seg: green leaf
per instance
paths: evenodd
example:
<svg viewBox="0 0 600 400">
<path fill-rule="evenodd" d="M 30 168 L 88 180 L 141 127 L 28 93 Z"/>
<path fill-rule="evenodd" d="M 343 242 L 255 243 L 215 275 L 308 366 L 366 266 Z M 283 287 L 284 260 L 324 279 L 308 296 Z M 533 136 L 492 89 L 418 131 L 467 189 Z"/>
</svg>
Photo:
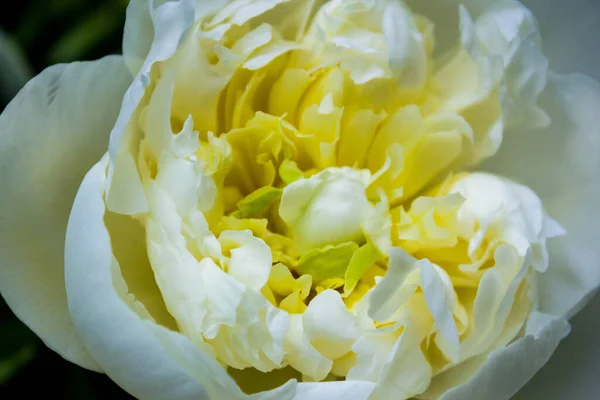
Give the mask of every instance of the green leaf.
<svg viewBox="0 0 600 400">
<path fill-rule="evenodd" d="M 237 203 L 238 211 L 234 213 L 234 216 L 241 219 L 246 218 L 255 218 L 260 217 L 262 213 L 266 211 L 272 204 L 280 199 L 282 194 L 282 189 L 275 188 L 270 186 L 265 186 L 253 192 Z"/>
<path fill-rule="evenodd" d="M 338 278 L 344 278 L 346 271 L 353 256 L 359 247 L 355 242 L 347 242 L 335 246 L 329 245 L 322 248 L 314 249 L 307 252 L 302 255 L 295 269 L 300 275 L 309 274 L 313 277 L 313 281 L 318 283 L 327 279 Z"/>
<path fill-rule="evenodd" d="M 348 296 L 353 290 L 360 279 L 373 264 L 381 258 L 381 254 L 373 244 L 370 243 L 363 246 L 354 253 L 345 274 L 344 296 Z"/>
</svg>

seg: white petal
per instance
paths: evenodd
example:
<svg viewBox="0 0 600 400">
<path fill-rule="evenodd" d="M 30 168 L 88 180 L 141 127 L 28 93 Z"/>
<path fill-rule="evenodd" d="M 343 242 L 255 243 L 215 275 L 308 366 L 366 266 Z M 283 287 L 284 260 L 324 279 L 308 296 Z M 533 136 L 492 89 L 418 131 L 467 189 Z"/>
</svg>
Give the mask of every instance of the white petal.
<svg viewBox="0 0 600 400">
<path fill-rule="evenodd" d="M 427 56 L 423 37 L 416 26 L 409 11 L 405 6 L 398 2 L 389 2 L 385 9 L 383 17 L 382 26 L 388 48 L 389 56 L 389 68 L 397 79 L 401 87 L 411 89 L 422 90 L 428 75 Z"/>
<path fill-rule="evenodd" d="M 365 189 L 365 171 L 359 171 L 348 168 L 329 168 L 307 179 L 299 179 L 284 188 L 279 209 L 280 215 L 290 229 L 290 234 L 294 241 L 297 248 L 305 250 L 329 244 L 338 244 L 358 239 L 362 236 L 362 229 L 364 221 L 368 218 L 372 207 L 366 196 Z"/>
<path fill-rule="evenodd" d="M 485 165 L 487 169 L 515 179 L 529 186 L 539 195 L 547 210 L 567 231 L 566 236 L 549 241 L 550 265 L 547 271 L 539 275 L 540 311 L 553 315 L 568 316 L 579 310 L 580 302 L 586 299 L 587 294 L 597 288 L 600 282 L 600 249 L 597 242 L 598 208 L 600 201 L 600 126 L 598 114 L 600 107 L 600 83 L 579 75 L 563 76 L 552 75 L 547 89 L 542 96 L 542 106 L 552 119 L 552 124 L 546 129 L 538 131 L 507 132 L 501 151 Z"/>
<path fill-rule="evenodd" d="M 125 24 L 123 38 L 123 55 L 125 62 L 133 75 L 137 74 L 144 62 L 152 44 L 154 33 L 154 29 L 150 12 L 153 3 L 149 0 L 131 0 L 127 7 Z"/>
<path fill-rule="evenodd" d="M 444 270 L 428 262 L 420 262 L 421 284 L 427 306 L 431 313 L 437 326 L 445 340 L 440 343 L 447 343 L 443 350 L 447 348 L 451 359 L 457 361 L 459 357 L 460 346 L 457 327 L 453 314 L 454 295 L 452 285 L 448 276 Z"/>
<path fill-rule="evenodd" d="M 322 355 L 311 345 L 304 331 L 302 319 L 302 315 L 296 314 L 290 315 L 290 324 L 288 332 L 286 333 L 285 348 L 286 358 L 290 366 L 305 375 L 317 381 L 324 379 L 332 369 L 333 362 Z"/>
<path fill-rule="evenodd" d="M 418 276 L 414 280 L 409 277 L 419 271 L 420 262 L 400 248 L 390 248 L 389 253 L 390 260 L 388 270 L 382 279 L 371 292 L 370 301 L 368 314 L 371 319 L 379 321 L 386 321 L 414 294 L 419 284 Z"/>
<path fill-rule="evenodd" d="M 219 364 L 202 351 L 186 337 L 150 322 L 142 320 L 121 299 L 115 290 L 110 268 L 112 257 L 109 237 L 103 221 L 105 209 L 103 195 L 106 183 L 106 162 L 96 165 L 86 176 L 77 195 L 68 224 L 65 254 L 65 275 L 70 312 L 76 328 L 89 351 L 105 373 L 118 384 L 134 396 L 143 399 L 196 399 L 205 397 L 240 399 L 246 397 Z"/>
<path fill-rule="evenodd" d="M 422 351 L 421 344 L 431 328 L 432 319 L 423 313 L 427 308 L 423 295 L 416 294 L 402 310 L 401 323 L 404 327 L 401 335 L 389 353 L 386 361 L 383 365 L 377 386 L 370 400 L 384 400 L 393 398 L 401 400 L 410 398 L 425 391 L 430 383 L 432 375 L 432 368 Z"/>
<path fill-rule="evenodd" d="M 219 237 L 219 240 L 224 247 L 231 249 L 231 258 L 228 265 L 228 274 L 255 291 L 259 291 L 266 284 L 271 270 L 272 260 L 272 256 L 271 251 L 267 244 L 261 239 L 254 237 L 250 231 L 223 231 Z"/>
<path fill-rule="evenodd" d="M 296 395 L 292 400 L 329 400 L 333 399 L 356 400 L 367 400 L 375 387 L 375 383 L 358 380 L 351 381 L 328 382 L 308 383 L 298 383 Z"/>
<path fill-rule="evenodd" d="M 600 329 L 600 319 L 596 316 L 600 315 L 600 297 L 597 296 L 591 303 L 571 320 L 571 333 L 560 344 L 548 362 L 532 379 L 524 388 L 520 390 L 518 396 L 524 399 L 534 398 L 581 399 L 592 398 L 599 390 L 598 376 L 600 376 L 600 366 L 598 362 L 600 358 L 600 346 L 597 346 L 597 333 Z"/>
<path fill-rule="evenodd" d="M 100 368 L 93 360 L 77 336 L 68 313 L 63 270 L 64 236 L 68 217 L 77 188 L 86 171 L 105 153 L 109 133 L 118 112 L 118 105 L 131 78 L 121 57 L 109 57 L 90 63 L 77 63 L 50 67 L 28 83 L 7 107 L 0 118 L 0 291 L 12 310 L 53 349 L 66 358 L 84 367 L 96 370 Z"/>
<path fill-rule="evenodd" d="M 546 85 L 548 68 L 548 61 L 541 51 L 540 40 L 535 19 L 529 10 L 516 0 L 503 0 L 496 2 L 485 11 L 476 21 L 476 29 L 478 38 L 484 45 L 488 53 L 500 55 L 504 59 L 505 71 L 504 81 L 506 85 L 503 89 L 503 98 L 506 123 L 511 126 L 517 125 L 533 127 L 543 127 L 549 123 L 549 117 L 537 106 L 537 98 Z"/>
<path fill-rule="evenodd" d="M 503 349 L 492 352 L 483 365 L 468 381 L 447 391 L 440 399 L 445 400 L 482 399 L 509 399 L 522 386 L 547 362 L 568 329 L 568 323 L 561 319 L 555 319 L 544 327 L 536 336 L 528 335 L 520 339 Z"/>
<path fill-rule="evenodd" d="M 192 0 L 180 0 L 165 3 L 149 11 L 154 28 L 154 38 L 145 60 L 124 97 L 121 109 L 116 123 L 111 132 L 109 147 L 110 161 L 107 203 L 110 210 L 123 214 L 131 215 L 139 213 L 147 212 L 148 208 L 134 156 L 128 146 L 134 134 L 133 129 L 127 129 L 131 119 L 135 112 L 147 86 L 150 82 L 150 71 L 154 63 L 170 58 L 175 52 L 182 37 L 194 20 L 194 5 Z M 139 4 L 130 7 L 142 13 L 140 18 L 144 19 L 144 8 Z M 148 33 L 143 30 L 140 35 Z M 140 49 L 139 54 L 146 51 Z M 132 27 L 132 32 L 137 29 Z M 136 64 L 135 60 L 132 65 Z"/>
<path fill-rule="evenodd" d="M 315 348 L 329 359 L 334 360 L 341 357 L 350 351 L 354 342 L 358 338 L 357 325 L 354 316 L 348 311 L 343 301 L 339 292 L 330 289 L 322 292 L 312 299 L 309 304 L 302 317 L 304 330 L 308 339 Z"/>
</svg>

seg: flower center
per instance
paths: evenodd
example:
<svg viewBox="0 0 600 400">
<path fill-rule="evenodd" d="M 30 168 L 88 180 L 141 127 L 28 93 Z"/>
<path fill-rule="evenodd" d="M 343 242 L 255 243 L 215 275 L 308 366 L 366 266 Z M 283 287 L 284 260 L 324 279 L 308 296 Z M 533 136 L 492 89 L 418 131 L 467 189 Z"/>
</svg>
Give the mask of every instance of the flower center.
<svg viewBox="0 0 600 400">
<path fill-rule="evenodd" d="M 337 166 L 318 168 L 314 162 L 306 163 L 306 149 L 298 139 L 311 136 L 301 132 L 282 118 L 259 112 L 242 128 L 236 128 L 217 138 L 211 138 L 206 147 L 207 160 L 215 159 L 224 143 L 231 148 L 230 161 L 222 164 L 213 176 L 224 181 L 216 201 L 225 205 L 219 218 L 213 218 L 211 226 L 215 234 L 228 230 L 249 230 L 269 246 L 273 257 L 269 279 L 262 292 L 272 304 L 291 313 L 302 313 L 311 299 L 323 290 L 336 289 L 348 299 L 360 279 L 381 255 L 372 244 L 372 235 L 366 228 L 375 216 L 375 205 L 368 197 L 369 187 L 374 182 L 371 170 Z M 357 260 L 356 256 L 367 252 L 370 256 L 365 260 Z M 347 305 L 351 306 L 359 297 L 355 296 Z M 354 284 L 346 285 L 348 276 Z"/>
</svg>

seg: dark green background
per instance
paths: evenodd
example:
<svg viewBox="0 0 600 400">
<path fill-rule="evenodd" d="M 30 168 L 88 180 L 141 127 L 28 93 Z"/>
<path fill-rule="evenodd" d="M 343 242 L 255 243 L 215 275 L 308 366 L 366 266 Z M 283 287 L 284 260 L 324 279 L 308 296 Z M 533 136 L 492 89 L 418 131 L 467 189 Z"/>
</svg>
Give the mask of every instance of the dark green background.
<svg viewBox="0 0 600 400">
<path fill-rule="evenodd" d="M 48 66 L 56 63 L 95 59 L 105 55 L 121 53 L 121 41 L 127 0 L 34 0 L 30 1 L 12 1 L 10 11 L 6 6 L 0 14 L 0 29 L 11 38 L 20 49 L 29 68 L 28 75 L 35 75 Z M 63 399 L 132 399 L 104 375 L 88 371 L 71 364 L 49 349 L 14 316 L 2 299 L 0 305 L 0 399 L 22 399 L 44 397 Z M 9 99 L 0 99 L 0 111 L 4 108 Z"/>
</svg>

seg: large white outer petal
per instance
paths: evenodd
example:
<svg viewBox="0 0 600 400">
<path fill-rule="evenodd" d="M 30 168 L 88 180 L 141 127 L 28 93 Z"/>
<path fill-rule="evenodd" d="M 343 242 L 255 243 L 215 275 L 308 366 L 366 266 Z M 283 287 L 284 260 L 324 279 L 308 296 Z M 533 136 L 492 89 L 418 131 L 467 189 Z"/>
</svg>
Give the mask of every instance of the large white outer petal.
<svg viewBox="0 0 600 400">
<path fill-rule="evenodd" d="M 116 263 L 111 251 L 110 239 L 103 220 L 105 211 L 103 196 L 106 183 L 106 172 L 107 161 L 106 157 L 88 172 L 78 192 L 68 224 L 65 254 L 65 274 L 69 307 L 74 324 L 91 355 L 111 379 L 137 398 L 145 400 L 184 399 L 210 399 L 215 400 L 248 398 L 215 360 L 204 353 L 191 341 L 182 335 L 140 318 L 117 294 L 111 272 L 111 263 Z M 273 398 L 288 400 L 295 394 L 295 383 L 292 381 L 270 393 L 253 397 L 267 399 Z"/>
<path fill-rule="evenodd" d="M 501 152 L 486 165 L 488 169 L 516 179 L 532 188 L 542 199 L 548 211 L 567 231 L 567 236 L 550 241 L 550 266 L 547 272 L 540 275 L 540 310 L 546 313 L 571 317 L 588 301 L 600 282 L 600 251 L 597 240 L 598 208 L 600 201 L 600 127 L 600 83 L 580 75 L 561 76 L 552 75 L 546 92 L 542 94 L 542 106 L 553 120 L 549 128 L 541 131 L 507 132 Z M 574 324 L 574 333 L 580 332 L 588 340 L 570 340 L 566 342 L 564 352 L 579 354 L 576 358 L 570 355 L 568 365 L 562 359 L 552 360 L 544 373 L 560 392 L 552 392 L 564 398 L 577 398 L 576 393 L 598 390 L 596 379 L 584 380 L 578 375 L 579 386 L 563 372 L 570 365 L 577 365 L 578 370 L 593 371 L 597 363 L 589 349 L 597 347 L 596 338 L 589 334 L 589 321 L 584 319 L 584 323 Z M 590 311 L 588 315 L 595 319 L 597 314 Z"/>
<path fill-rule="evenodd" d="M 564 76 L 552 75 L 547 89 L 543 96 L 543 106 L 554 121 L 548 129 L 537 131 L 509 132 L 499 154 L 486 164 L 487 169 L 519 181 L 529 186 L 540 196 L 548 211 L 567 231 L 566 235 L 549 242 L 550 266 L 547 272 L 540 275 L 540 311 L 550 314 L 569 317 L 577 311 L 588 293 L 596 289 L 600 283 L 600 250 L 597 239 L 598 209 L 600 202 L 600 128 L 600 84 L 589 78 L 579 75 Z"/>
<path fill-rule="evenodd" d="M 108 57 L 97 61 L 54 66 L 47 69 L 28 83 L 7 107 L 0 118 L 0 291 L 11 308 L 48 346 L 70 361 L 89 369 L 100 370 L 99 365 L 91 358 L 74 329 L 68 312 L 63 269 L 64 236 L 68 217 L 77 188 L 86 172 L 106 150 L 110 130 L 116 118 L 122 97 L 131 79 L 121 57 Z"/>
<path fill-rule="evenodd" d="M 520 339 L 503 349 L 490 353 L 485 362 L 468 381 L 449 390 L 439 400 L 490 399 L 509 399 L 546 363 L 558 345 L 559 341 L 567 334 L 569 327 L 568 323 L 561 319 L 555 319 L 545 325 L 538 330 Z"/>
</svg>

